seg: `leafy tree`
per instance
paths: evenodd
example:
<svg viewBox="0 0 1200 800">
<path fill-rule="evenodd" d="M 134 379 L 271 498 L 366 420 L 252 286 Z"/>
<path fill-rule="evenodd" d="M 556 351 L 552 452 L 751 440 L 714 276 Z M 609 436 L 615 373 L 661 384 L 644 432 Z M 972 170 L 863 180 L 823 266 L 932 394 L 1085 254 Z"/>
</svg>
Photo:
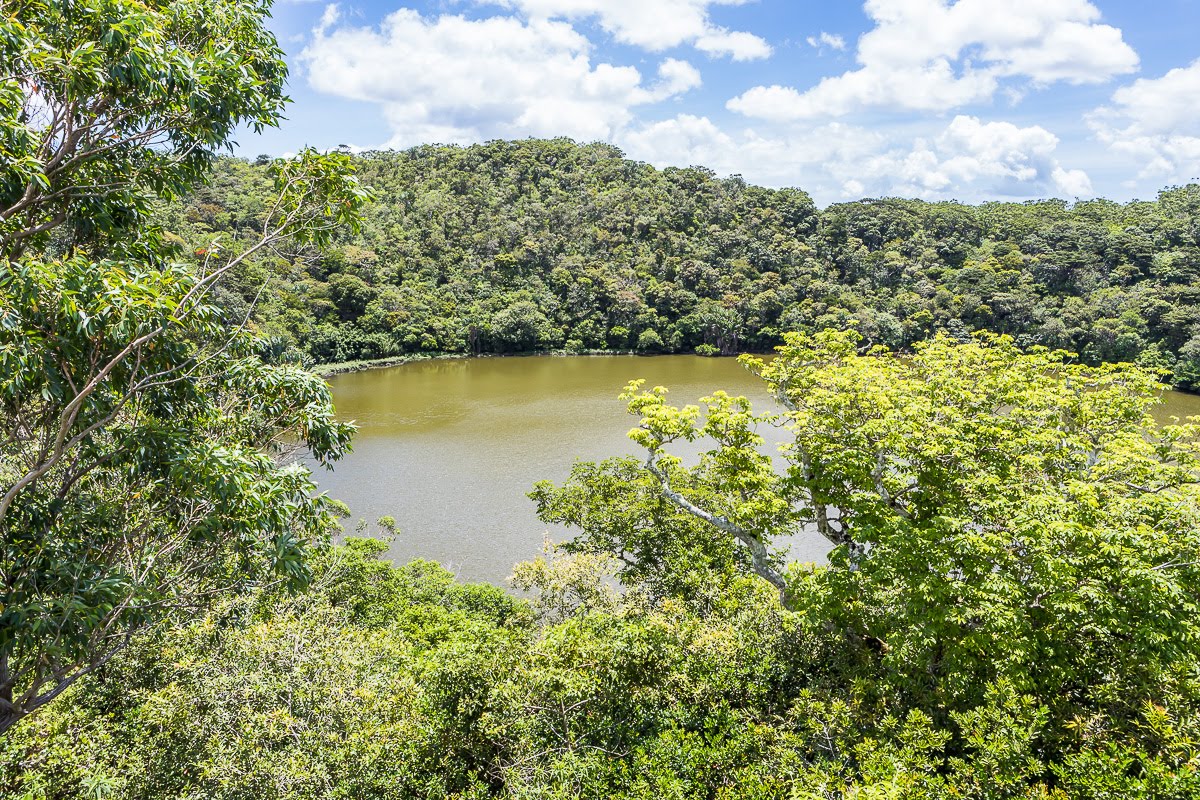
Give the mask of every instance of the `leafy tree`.
<svg viewBox="0 0 1200 800">
<path fill-rule="evenodd" d="M 155 196 L 176 197 L 202 177 L 219 149 L 242 123 L 258 130 L 277 121 L 284 102 L 282 91 L 286 69 L 273 36 L 261 25 L 269 4 L 262 2 L 219 3 L 208 0 L 139 3 L 128 0 L 92 0 L 64 3 L 41 0 L 13 0 L 0 21 L 0 132 L 5 154 L 0 173 L 0 256 L 10 260 L 45 241 L 52 231 L 68 244 L 102 242 L 119 248 L 129 229 L 145 222 Z"/>
<path fill-rule="evenodd" d="M 647 328 L 638 336 L 637 349 L 640 352 L 645 352 L 654 353 L 661 352 L 665 349 L 665 345 L 660 335 L 652 328 Z"/>
<path fill-rule="evenodd" d="M 343 319 L 355 319 L 363 315 L 375 294 L 374 290 L 360 278 L 351 274 L 339 274 L 332 276 L 329 282 L 330 297 L 337 306 L 339 313 Z"/>
<path fill-rule="evenodd" d="M 353 540 L 317 555 L 310 592 L 294 596 L 275 588 L 219 602 L 205 617 L 139 639 L 101 671 L 0 742 L 0 794 L 62 800 L 99 795 L 121 800 L 370 797 L 461 797 L 642 798 L 658 792 L 681 798 L 905 797 L 1032 798 L 1192 797 L 1200 787 L 1195 743 L 1200 727 L 1196 702 L 1178 694 L 1161 703 L 1131 703 L 1138 730 L 1117 730 L 1106 717 L 1073 718 L 1064 753 L 1047 746 L 1045 732 L 1058 723 L 1045 700 L 1002 681 L 984 690 L 979 705 L 947 714 L 936 705 L 924 710 L 871 695 L 890 685 L 888 672 L 858 673 L 854 643 L 813 617 L 782 610 L 767 583 L 749 576 L 724 585 L 721 602 L 704 609 L 668 596 L 654 601 L 636 589 L 615 593 L 604 578 L 605 554 L 557 554 L 517 568 L 519 583 L 537 590 L 532 606 L 493 587 L 461 585 L 438 566 L 420 561 L 399 568 L 374 559 L 387 549 L 381 541 Z"/>
<path fill-rule="evenodd" d="M 269 249 L 324 244 L 338 227 L 354 223 L 367 194 L 349 174 L 347 157 L 309 153 L 271 166 L 274 200 L 254 215 L 255 237 L 227 245 L 211 240 L 191 267 L 177 263 L 173 246 L 149 221 L 151 208 L 202 179 L 217 150 L 239 124 L 261 127 L 278 120 L 286 71 L 273 37 L 263 26 L 267 3 L 81 1 L 68 3 L 18 2 L 6 7 L 0 28 L 6 74 L 0 82 L 0 138 L 6 153 L 0 168 L 0 625 L 0 731 L 6 730 L 117 653 L 136 631 L 177 610 L 197 608 L 226 589 L 265 579 L 297 587 L 307 582 L 306 553 L 324 540 L 335 518 L 304 470 L 280 463 L 284 442 L 299 442 L 326 464 L 347 450 L 351 429 L 334 419 L 327 385 L 295 366 L 269 365 L 257 357 L 264 347 L 212 300 L 220 281 Z"/>
<path fill-rule="evenodd" d="M 1187 670 L 1200 659 L 1196 597 L 1200 579 L 1200 457 L 1195 424 L 1158 426 L 1149 413 L 1161 391 L 1155 373 L 1128 365 L 1091 367 L 1070 363 L 1062 352 L 1021 351 L 1004 336 L 963 343 L 942 337 L 917 346 L 911 357 L 899 358 L 879 347 L 861 354 L 855 333 L 827 332 L 811 336 L 790 333 L 776 360 L 745 359 L 784 406 L 780 414 L 754 414 L 747 400 L 716 393 L 700 407 L 667 405 L 665 389 L 631 384 L 624 396 L 641 423 L 630 435 L 647 452 L 642 469 L 665 501 L 738 549 L 743 567 L 775 587 L 784 606 L 826 623 L 849 643 L 864 678 L 871 675 L 884 699 L 938 715 L 980 707 L 990 687 L 1009 686 L 1046 704 L 1051 719 L 1040 727 L 1043 746 L 1053 753 L 1071 738 L 1072 719 L 1104 719 L 1111 730 L 1138 737 L 1143 703 L 1192 692 Z M 573 547 L 633 555 L 621 572 L 634 581 L 668 561 L 639 558 L 655 528 L 608 523 L 598 535 L 588 519 L 621 519 L 632 498 L 645 496 L 645 483 L 623 463 L 579 467 L 564 488 L 539 487 L 539 507 L 547 520 L 573 522 L 584 534 Z M 827 569 L 789 569 L 777 543 L 805 531 L 821 534 L 832 548 Z M 755 427 L 781 424 L 792 434 L 777 468 Z M 697 466 L 689 467 L 669 450 L 673 442 L 709 441 Z M 696 537 L 690 553 L 694 564 L 711 561 L 713 550 Z M 686 540 L 668 532 L 662 543 L 667 552 Z M 585 499 L 586 516 L 563 514 Z M 714 577 L 727 570 L 724 558 L 711 563 Z"/>
<path fill-rule="evenodd" d="M 556 334 L 546 317 L 535 304 L 529 301 L 519 301 L 503 308 L 494 315 L 491 324 L 491 333 L 497 349 L 521 351 L 530 350 L 549 344 Z"/>
</svg>

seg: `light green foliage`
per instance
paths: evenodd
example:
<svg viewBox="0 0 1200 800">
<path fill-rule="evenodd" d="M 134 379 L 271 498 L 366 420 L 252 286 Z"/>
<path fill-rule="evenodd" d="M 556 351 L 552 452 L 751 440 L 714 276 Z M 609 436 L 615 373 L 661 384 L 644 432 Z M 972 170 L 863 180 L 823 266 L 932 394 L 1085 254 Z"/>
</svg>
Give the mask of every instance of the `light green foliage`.
<svg viewBox="0 0 1200 800">
<path fill-rule="evenodd" d="M 223 592 L 267 581 L 298 589 L 307 584 L 309 552 L 326 541 L 335 519 L 303 468 L 285 465 L 288 448 L 303 447 L 326 466 L 348 449 L 351 427 L 335 421 L 327 384 L 293 366 L 266 364 L 257 354 L 268 349 L 213 299 L 223 278 L 266 252 L 321 246 L 342 226 L 353 227 L 368 194 L 350 173 L 348 156 L 308 153 L 263 167 L 269 200 L 251 216 L 257 235 L 231 243 L 206 241 L 192 265 L 177 263 L 177 245 L 148 222 L 152 207 L 194 186 L 237 125 L 261 128 L 278 120 L 286 71 L 273 36 L 263 27 L 266 3 L 80 1 L 67 3 L 15 2 L 3 6 L 0 28 L 0 292 L 0 733 L 117 653 L 137 630 L 179 611 L 195 611 Z"/>
<path fill-rule="evenodd" d="M 781 709 L 787 679 L 771 665 L 803 653 L 804 635 L 764 604 L 747 602 L 732 619 L 699 620 L 677 604 L 645 615 L 616 616 L 594 609 L 539 631 L 526 604 L 500 592 L 484 610 L 477 601 L 487 588 L 457 585 L 445 571 L 424 563 L 395 569 L 372 558 L 382 550 L 378 542 L 355 541 L 317 557 L 312 591 L 296 598 L 269 594 L 222 604 L 201 621 L 141 641 L 87 684 L 16 729 L 0 750 L 0 793 L 44 799 L 78 797 L 91 785 L 105 785 L 113 798 L 328 798 L 641 796 L 653 782 L 675 782 L 681 794 L 694 795 L 723 787 L 727 793 L 778 765 L 785 734 L 766 725 L 769 709 Z"/>
<path fill-rule="evenodd" d="M 618 573 L 628 586 L 635 587 L 655 601 L 668 597 L 685 598 L 698 607 L 725 607 L 736 603 L 742 592 L 734 588 L 741 581 L 739 566 L 745 560 L 729 537 L 714 531 L 663 498 L 659 482 L 634 458 L 611 459 L 599 464 L 579 463 L 573 468 L 569 482 L 559 488 L 547 481 L 538 483 L 531 495 L 542 521 L 573 527 L 583 533 L 560 545 L 566 553 L 618 558 Z"/>
<path fill-rule="evenodd" d="M 543 483 L 535 494 L 543 518 L 579 528 L 573 549 L 617 552 L 623 581 L 669 591 L 680 562 L 715 586 L 727 586 L 730 561 L 706 543 L 717 536 L 740 554 L 732 563 L 780 588 L 780 602 L 834 640 L 831 668 L 871 714 L 919 710 L 969 752 L 963 770 L 992 770 L 1023 787 L 1079 746 L 1121 748 L 1148 741 L 1146 706 L 1174 708 L 1194 726 L 1200 642 L 1197 599 L 1200 582 L 1200 491 L 1196 425 L 1157 425 L 1149 413 L 1162 389 L 1155 373 L 1129 365 L 1087 367 L 1043 348 L 1022 353 L 1008 338 L 987 336 L 965 344 L 940 336 L 900 358 L 881 348 L 859 349 L 859 334 L 832 332 L 790 335 L 774 360 L 744 359 L 782 403 L 776 414 L 755 415 L 745 400 L 716 393 L 700 406 L 669 406 L 662 386 L 646 392 L 638 381 L 623 395 L 641 424 L 629 434 L 648 454 L 640 468 L 631 460 L 579 465 L 561 490 Z M 784 569 L 778 542 L 803 531 L 825 535 L 832 549 L 829 567 Z M 665 504 L 698 527 L 692 538 L 675 533 L 685 522 L 639 528 L 637 522 Z M 767 456 L 757 427 L 783 425 L 792 436 L 776 461 Z M 670 454 L 671 443 L 708 442 L 695 467 Z M 1009 796 L 1002 783 L 980 783 L 983 796 Z M 701 611 L 703 592 L 675 595 Z M 1152 759 L 1175 759 L 1169 748 L 1154 749 Z"/>
<path fill-rule="evenodd" d="M 616 562 L 609 553 L 571 553 L 547 539 L 543 548 L 543 556 L 535 560 L 516 564 L 511 581 L 515 587 L 526 592 L 533 592 L 532 605 L 541 621 L 561 622 L 576 614 L 591 612 L 615 613 L 636 598 L 623 598 L 609 582 Z"/>
<path fill-rule="evenodd" d="M 879 351 L 855 353 L 853 334 L 827 334 L 791 337 L 771 364 L 748 360 L 787 407 L 782 417 L 792 434 L 778 495 L 838 545 L 831 555 L 832 565 L 797 595 L 796 607 L 806 606 L 861 636 L 881 642 L 880 666 L 903 677 L 909 690 L 946 704 L 977 703 L 981 689 L 999 679 L 1045 700 L 1062 715 L 1103 709 L 1115 721 L 1136 716 L 1124 703 L 1185 679 L 1177 667 L 1194 661 L 1197 644 L 1195 587 L 1200 584 L 1200 498 L 1195 425 L 1156 426 L 1149 412 L 1159 391 L 1154 374 L 1128 366 L 1088 367 L 1064 363 L 1062 353 L 1021 352 L 1003 338 L 962 345 L 940 337 L 905 359 Z M 722 441 L 716 460 L 731 448 Z"/>
</svg>

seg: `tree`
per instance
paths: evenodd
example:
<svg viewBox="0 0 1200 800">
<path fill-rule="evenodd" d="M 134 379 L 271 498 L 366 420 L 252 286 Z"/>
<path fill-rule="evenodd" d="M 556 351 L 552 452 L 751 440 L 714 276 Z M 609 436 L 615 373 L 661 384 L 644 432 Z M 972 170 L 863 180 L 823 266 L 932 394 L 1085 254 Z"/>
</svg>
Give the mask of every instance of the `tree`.
<svg viewBox="0 0 1200 800">
<path fill-rule="evenodd" d="M 216 151 L 240 124 L 260 128 L 278 120 L 286 71 L 273 36 L 264 28 L 267 2 L 83 0 L 67 3 L 17 0 L 0 20 L 0 148 L 0 443 L 0 733 L 115 655 L 137 631 L 176 611 L 195 609 L 230 588 L 268 579 L 299 588 L 308 580 L 307 553 L 326 538 L 335 517 L 303 469 L 280 462 L 289 442 L 306 446 L 318 462 L 329 463 L 348 449 L 351 427 L 335 421 L 327 385 L 297 367 L 263 363 L 255 337 L 211 303 L 215 284 L 263 250 L 324 244 L 336 229 L 353 224 L 368 194 L 350 174 L 348 156 L 311 153 L 273 165 L 274 200 L 259 216 L 254 238 L 206 245 L 195 265 L 178 264 L 165 236 L 146 221 L 153 205 L 201 181 Z"/>
<path fill-rule="evenodd" d="M 127 232 L 143 223 L 155 197 L 173 197 L 200 180 L 217 151 L 241 124 L 260 130 L 278 119 L 285 101 L 282 90 L 287 71 L 274 38 L 262 25 L 270 3 L 254 2 L 92 0 L 64 3 L 41 0 L 16 0 L 7 4 L 0 28 L 0 129 L 5 157 L 0 164 L 0 255 L 10 260 L 44 242 L 52 231 L 67 244 L 104 242 L 119 247 Z"/>
<path fill-rule="evenodd" d="M 491 327 L 493 338 L 498 349 L 519 351 L 535 349 L 551 342 L 555 333 L 548 319 L 534 303 L 524 300 L 520 300 L 504 307 L 493 316 Z"/>
<path fill-rule="evenodd" d="M 828 331 L 812 336 L 790 334 L 775 360 L 744 359 L 781 403 L 779 414 L 754 414 L 747 400 L 718 393 L 704 400 L 707 408 L 668 406 L 662 386 L 646 392 L 637 381 L 623 395 L 640 422 L 630 435 L 646 451 L 641 473 L 654 479 L 662 499 L 741 550 L 746 568 L 776 588 L 783 606 L 823 622 L 847 643 L 842 653 L 853 657 L 890 708 L 916 707 L 943 721 L 946 715 L 982 706 L 992 690 L 1028 693 L 1050 709 L 1043 736 L 1051 752 L 1072 736 L 1072 719 L 1104 719 L 1107 729 L 1136 735 L 1144 703 L 1188 693 L 1187 671 L 1200 657 L 1200 455 L 1195 424 L 1158 426 L 1150 414 L 1162 389 L 1155 373 L 1129 365 L 1085 367 L 1045 348 L 1022 352 L 1006 337 L 984 336 L 963 344 L 942 336 L 899 358 L 880 347 L 859 353 L 857 333 Z M 644 496 L 645 482 L 616 462 L 607 466 L 580 465 L 565 488 L 538 487 L 539 510 L 551 519 L 584 496 L 591 505 L 576 521 L 619 516 L 630 498 Z M 584 526 L 573 548 L 633 553 L 625 574 L 654 567 L 635 555 L 652 533 L 639 526 L 608 526 L 606 541 Z M 827 567 L 787 566 L 781 538 L 806 532 L 825 537 L 831 549 Z M 776 468 L 756 427 L 782 425 L 791 434 Z M 669 452 L 674 442 L 710 443 L 694 468 Z M 692 563 L 711 557 L 696 547 Z"/>
<path fill-rule="evenodd" d="M 665 345 L 661 337 L 655 329 L 651 328 L 647 328 L 640 333 L 638 337 L 637 346 L 638 351 L 643 352 L 660 352 L 665 349 Z"/>
</svg>

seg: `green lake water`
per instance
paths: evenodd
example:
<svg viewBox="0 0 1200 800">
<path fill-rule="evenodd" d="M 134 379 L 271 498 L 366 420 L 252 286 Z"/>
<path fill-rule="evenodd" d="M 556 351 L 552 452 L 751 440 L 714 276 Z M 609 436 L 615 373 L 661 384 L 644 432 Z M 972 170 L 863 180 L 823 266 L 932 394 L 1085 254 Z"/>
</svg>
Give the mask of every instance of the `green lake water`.
<svg viewBox="0 0 1200 800">
<path fill-rule="evenodd" d="M 538 479 L 564 480 L 575 460 L 595 460 L 638 452 L 625 435 L 635 422 L 616 398 L 627 382 L 638 377 L 670 388 L 673 404 L 691 403 L 717 389 L 748 396 L 759 410 L 773 405 L 760 383 L 733 359 L 714 359 L 691 356 L 600 356 L 461 359 L 426 361 L 330 377 L 339 417 L 359 424 L 353 451 L 332 472 L 316 471 L 321 489 L 349 504 L 353 515 L 346 528 L 351 531 L 355 520 L 394 516 L 401 531 L 390 551 L 397 563 L 420 557 L 440 562 L 464 580 L 503 583 L 515 562 L 536 556 L 546 535 L 561 541 L 570 533 L 538 522 L 527 493 Z M 797 537 L 790 545 L 790 558 L 801 561 L 822 560 L 828 545 L 816 534 Z M 1163 417 L 1200 415 L 1200 396 L 1170 393 L 1160 410 Z M 776 430 L 763 430 L 769 441 L 779 442 Z"/>
</svg>

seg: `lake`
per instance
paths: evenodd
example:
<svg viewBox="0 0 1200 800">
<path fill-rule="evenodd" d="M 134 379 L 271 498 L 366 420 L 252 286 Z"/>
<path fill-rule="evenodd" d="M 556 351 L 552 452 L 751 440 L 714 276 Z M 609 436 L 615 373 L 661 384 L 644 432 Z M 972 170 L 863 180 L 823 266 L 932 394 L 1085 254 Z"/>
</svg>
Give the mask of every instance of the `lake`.
<svg viewBox="0 0 1200 800">
<path fill-rule="evenodd" d="M 762 384 L 732 358 L 607 356 L 539 357 L 432 360 L 330 377 L 339 418 L 358 422 L 354 451 L 330 472 L 318 469 L 315 476 L 322 490 L 349 504 L 353 516 L 345 524 L 350 532 L 356 520 L 392 515 L 401 529 L 389 553 L 398 564 L 418 557 L 438 561 L 465 580 L 503 584 L 515 562 L 537 557 L 546 534 L 559 541 L 571 535 L 564 528 L 551 529 L 536 518 L 533 503 L 525 495 L 539 479 L 563 482 L 575 460 L 599 460 L 611 456 L 640 454 L 626 434 L 636 421 L 616 398 L 628 381 L 645 377 L 648 386 L 667 385 L 674 405 L 692 403 L 718 389 L 748 396 L 760 411 L 774 407 Z M 798 561 L 822 560 L 828 547 L 815 533 L 792 541 L 789 557 Z M 1162 416 L 1200 415 L 1199 397 L 1171 392 L 1161 410 Z M 770 427 L 761 432 L 773 443 L 782 441 Z"/>
</svg>

